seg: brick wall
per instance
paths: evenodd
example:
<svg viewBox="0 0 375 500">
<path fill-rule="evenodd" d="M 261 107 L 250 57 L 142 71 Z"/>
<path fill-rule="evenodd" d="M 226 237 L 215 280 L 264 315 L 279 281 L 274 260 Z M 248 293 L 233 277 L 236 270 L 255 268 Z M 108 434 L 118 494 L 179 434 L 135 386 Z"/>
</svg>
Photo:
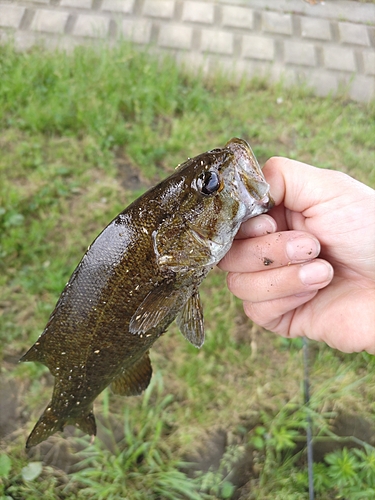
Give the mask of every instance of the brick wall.
<svg viewBox="0 0 375 500">
<path fill-rule="evenodd" d="M 366 4 L 343 0 L 328 0 L 313 5 L 303 0 L 30 0 L 8 1 L 0 0 L 0 40 L 5 40 L 11 35 L 20 49 L 28 48 L 41 38 L 47 39 L 49 48 L 57 46 L 68 48 L 81 43 L 91 43 L 95 40 L 108 39 L 114 44 L 121 36 L 141 45 L 152 44 L 155 50 L 172 52 L 178 61 L 192 68 L 203 67 L 208 71 L 220 67 L 234 75 L 266 76 L 273 80 L 283 79 L 286 83 L 308 82 L 319 95 L 335 93 L 343 87 L 352 99 L 367 102 L 375 98 L 375 4 Z"/>
</svg>

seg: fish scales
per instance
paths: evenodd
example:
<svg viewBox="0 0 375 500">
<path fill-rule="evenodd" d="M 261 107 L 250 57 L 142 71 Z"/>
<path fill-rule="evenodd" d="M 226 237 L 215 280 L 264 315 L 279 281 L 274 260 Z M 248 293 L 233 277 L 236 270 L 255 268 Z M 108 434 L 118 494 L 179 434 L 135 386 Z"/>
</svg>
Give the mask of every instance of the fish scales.
<svg viewBox="0 0 375 500">
<path fill-rule="evenodd" d="M 196 347 L 201 347 L 204 341 L 203 316 L 198 287 L 211 268 L 221 260 L 229 249 L 241 223 L 272 208 L 273 204 L 268 185 L 248 144 L 240 139 L 231 139 L 224 148 L 218 148 L 189 159 L 177 168 L 173 174 L 141 196 L 115 218 L 99 235 L 90 246 L 65 287 L 43 333 L 21 360 L 41 362 L 47 366 L 55 378 L 52 399 L 29 436 L 26 447 L 34 446 L 71 423 L 90 435 L 97 434 L 92 404 L 96 398 L 109 384 L 115 393 L 127 396 L 140 394 L 148 386 L 152 373 L 148 351 L 175 318 L 183 335 Z"/>
</svg>

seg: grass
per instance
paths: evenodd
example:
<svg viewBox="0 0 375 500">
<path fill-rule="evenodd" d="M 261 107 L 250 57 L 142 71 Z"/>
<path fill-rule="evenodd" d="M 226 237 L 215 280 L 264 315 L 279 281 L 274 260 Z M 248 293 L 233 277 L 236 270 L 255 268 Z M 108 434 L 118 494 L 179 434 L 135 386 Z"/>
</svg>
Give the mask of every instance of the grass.
<svg viewBox="0 0 375 500">
<path fill-rule="evenodd" d="M 19 54 L 10 46 L 0 46 L 0 232 L 0 356 L 2 360 L 0 394 L 1 402 L 0 497 L 19 499 L 132 498 L 162 499 L 299 499 L 308 498 L 305 450 L 306 409 L 302 398 L 302 343 L 278 338 L 252 325 L 242 312 L 241 304 L 226 291 L 224 274 L 215 269 L 201 286 L 208 340 L 199 352 L 187 343 L 173 325 L 151 351 L 155 375 L 151 386 L 141 398 L 122 398 L 105 391 L 96 402 L 95 410 L 100 430 L 94 444 L 68 430 L 26 453 L 23 446 L 31 427 L 48 401 L 53 381 L 47 369 L 34 363 L 17 365 L 17 360 L 39 336 L 63 287 L 89 243 L 109 221 L 148 186 L 167 175 L 181 160 L 225 143 L 232 135 L 248 139 L 261 163 L 274 154 L 292 157 L 321 167 L 341 169 L 375 188 L 375 104 L 364 106 L 339 98 L 317 98 L 304 88 L 285 90 L 282 85 L 270 86 L 264 81 L 243 81 L 237 85 L 219 75 L 206 79 L 181 71 L 168 59 L 161 61 L 124 45 L 111 49 L 78 48 L 72 55 L 35 49 Z M 365 354 L 345 355 L 311 342 L 312 416 L 316 441 L 316 498 L 361 498 L 362 492 L 375 487 L 374 454 L 371 426 L 375 415 L 374 358 Z M 362 422 L 364 431 L 351 440 L 354 423 Z"/>
</svg>

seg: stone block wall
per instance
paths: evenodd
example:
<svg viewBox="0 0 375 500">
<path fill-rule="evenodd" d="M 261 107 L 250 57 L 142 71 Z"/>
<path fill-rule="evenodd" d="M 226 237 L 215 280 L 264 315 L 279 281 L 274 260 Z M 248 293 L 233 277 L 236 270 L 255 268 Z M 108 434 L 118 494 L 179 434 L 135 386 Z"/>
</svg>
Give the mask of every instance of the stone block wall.
<svg viewBox="0 0 375 500">
<path fill-rule="evenodd" d="M 107 39 L 113 44 L 122 37 L 141 45 L 152 45 L 154 50 L 171 52 L 182 63 L 192 68 L 202 67 L 209 71 L 219 67 L 235 75 L 264 76 L 273 80 L 283 79 L 287 83 L 307 82 L 319 96 L 334 93 L 344 88 L 351 99 L 367 102 L 375 98 L 375 4 L 367 4 L 344 0 L 329 0 L 319 2 L 315 0 L 20 0 L 12 1 L 0 0 L 0 41 L 13 37 L 18 49 L 26 49 L 42 38 L 47 41 L 47 46 L 69 48 L 78 44 Z"/>
</svg>

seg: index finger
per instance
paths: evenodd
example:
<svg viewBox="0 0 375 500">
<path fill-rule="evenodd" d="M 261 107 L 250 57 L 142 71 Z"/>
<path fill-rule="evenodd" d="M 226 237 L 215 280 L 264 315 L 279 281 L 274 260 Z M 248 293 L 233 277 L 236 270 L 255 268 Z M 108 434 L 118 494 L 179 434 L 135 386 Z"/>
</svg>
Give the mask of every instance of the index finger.
<svg viewBox="0 0 375 500">
<path fill-rule="evenodd" d="M 285 232 L 278 232 L 254 238 L 243 239 L 235 240 L 230 250 L 220 262 L 219 266 L 222 270 L 230 272 L 251 272 L 280 267 L 290 264 L 305 262 L 315 258 L 320 254 L 320 243 L 313 235 L 300 231 L 287 231 Z"/>
</svg>

